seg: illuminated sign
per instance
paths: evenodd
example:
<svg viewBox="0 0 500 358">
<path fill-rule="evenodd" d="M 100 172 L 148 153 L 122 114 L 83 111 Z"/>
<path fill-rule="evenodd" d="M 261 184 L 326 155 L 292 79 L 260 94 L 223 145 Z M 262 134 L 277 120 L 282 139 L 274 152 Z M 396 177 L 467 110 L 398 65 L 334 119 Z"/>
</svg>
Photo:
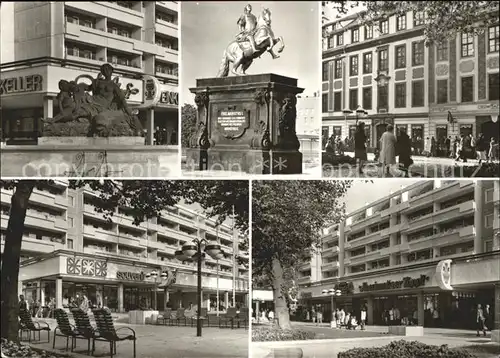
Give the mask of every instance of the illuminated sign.
<svg viewBox="0 0 500 358">
<path fill-rule="evenodd" d="M 43 87 L 42 85 L 43 79 L 41 75 L 36 74 L 30 75 L 18 77 L 2 79 L 0 81 L 0 95 L 16 93 L 33 92 L 38 91 L 42 91 Z"/>
<path fill-rule="evenodd" d="M 360 292 L 383 290 L 397 289 L 404 288 L 415 288 L 420 287 L 425 285 L 425 282 L 429 280 L 429 277 L 426 275 L 422 275 L 418 278 L 414 279 L 410 277 L 404 277 L 402 280 L 396 281 L 389 280 L 385 282 L 369 284 L 366 282 L 359 286 Z"/>
<path fill-rule="evenodd" d="M 116 277 L 118 280 L 133 281 L 143 281 L 145 280 L 145 276 L 144 272 L 139 273 L 127 272 L 123 272 L 120 271 L 116 272 Z"/>
<path fill-rule="evenodd" d="M 165 91 L 166 92 L 162 92 L 160 98 L 160 103 L 163 103 L 173 105 L 178 105 L 179 100 L 178 102 L 179 95 L 177 92 Z"/>
</svg>

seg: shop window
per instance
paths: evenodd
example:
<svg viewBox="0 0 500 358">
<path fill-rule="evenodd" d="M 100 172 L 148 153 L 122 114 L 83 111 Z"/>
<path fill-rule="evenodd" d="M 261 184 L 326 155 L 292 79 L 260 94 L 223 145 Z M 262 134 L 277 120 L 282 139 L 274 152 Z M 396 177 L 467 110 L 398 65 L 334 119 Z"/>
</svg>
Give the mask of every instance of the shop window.
<svg viewBox="0 0 500 358">
<path fill-rule="evenodd" d="M 437 83 L 437 103 L 440 104 L 447 103 L 448 101 L 448 82 L 447 78 L 442 80 L 438 80 Z"/>
<path fill-rule="evenodd" d="M 372 39 L 373 37 L 373 26 L 371 25 L 366 25 L 365 28 L 365 39 Z"/>
<path fill-rule="evenodd" d="M 372 72 L 372 52 L 368 52 L 368 53 L 363 54 L 363 74 L 371 74 Z"/>
<path fill-rule="evenodd" d="M 395 100 L 395 108 L 402 108 L 406 107 L 406 82 L 402 82 L 404 83 L 396 83 L 395 86 L 395 95 L 396 93 Z"/>
<path fill-rule="evenodd" d="M 461 93 L 462 95 L 461 102 L 473 102 L 474 100 L 474 92 L 473 77 L 471 76 L 469 77 L 462 77 L 461 80 Z"/>
<path fill-rule="evenodd" d="M 462 58 L 466 57 L 470 57 L 474 56 L 474 35 L 471 33 L 462 33 L 461 36 L 461 56 Z"/>
<path fill-rule="evenodd" d="M 362 91 L 363 95 L 363 108 L 366 110 L 372 109 L 372 87 L 364 87 Z"/>
<path fill-rule="evenodd" d="M 490 53 L 499 51 L 499 25 L 495 25 L 488 28 L 488 52 Z"/>
<path fill-rule="evenodd" d="M 357 76 L 358 74 L 358 56 L 356 55 L 350 57 L 350 76 Z"/>
<path fill-rule="evenodd" d="M 401 46 L 396 46 L 395 50 L 396 58 L 396 65 L 395 63 L 396 68 L 402 68 L 406 67 L 406 45 L 399 45 Z"/>
<path fill-rule="evenodd" d="M 342 93 L 340 92 L 335 92 L 334 95 L 334 111 L 338 112 L 342 111 L 341 96 Z"/>
<path fill-rule="evenodd" d="M 489 100 L 497 100 L 500 98 L 499 83 L 499 73 L 493 73 L 495 74 L 490 74 L 489 73 L 488 78 Z"/>
<path fill-rule="evenodd" d="M 493 214 L 490 214 L 485 216 L 485 227 L 488 228 L 492 228 L 493 226 Z"/>
</svg>

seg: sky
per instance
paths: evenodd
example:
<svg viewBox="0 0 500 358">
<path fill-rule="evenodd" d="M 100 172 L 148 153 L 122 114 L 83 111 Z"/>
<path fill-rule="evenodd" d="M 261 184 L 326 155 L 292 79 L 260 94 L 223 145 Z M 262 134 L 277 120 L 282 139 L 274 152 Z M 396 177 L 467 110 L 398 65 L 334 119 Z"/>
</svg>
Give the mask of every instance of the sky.
<svg viewBox="0 0 500 358">
<path fill-rule="evenodd" d="M 283 36 L 285 47 L 278 59 L 273 60 L 270 54 L 266 53 L 260 58 L 255 59 L 253 64 L 247 69 L 247 74 L 274 73 L 298 79 L 298 87 L 305 88 L 304 95 L 311 95 L 316 91 L 320 91 L 320 50 L 321 46 L 319 2 L 293 2 L 289 1 L 277 2 L 251 2 L 253 13 L 258 18 L 263 7 L 269 8 L 272 14 L 272 28 L 276 37 Z M 196 78 L 210 78 L 216 76 L 222 59 L 223 53 L 229 43 L 234 40 L 239 31 L 237 21 L 243 13 L 246 2 L 199 1 L 201 2 L 181 2 L 181 81 L 182 85 L 181 94 L 181 103 L 194 103 L 194 96 L 188 89 L 196 86 Z"/>
<path fill-rule="evenodd" d="M 350 213 L 369 203 L 373 202 L 385 196 L 390 194 L 391 190 L 394 191 L 400 190 L 402 185 L 407 187 L 419 181 L 420 180 L 404 179 L 377 179 L 372 182 L 363 180 L 355 180 L 350 189 L 348 189 L 345 200 L 347 213 Z"/>
<path fill-rule="evenodd" d="M 328 18 L 328 22 L 336 20 L 337 11 L 333 8 L 333 4 L 328 4 L 328 5 L 324 7 L 323 11 L 326 18 Z M 354 1 L 347 1 L 347 3 L 346 7 L 349 11 L 344 15 L 342 17 L 351 15 L 355 13 L 366 9 L 366 7 L 360 4 L 351 8 L 351 5 L 356 5 Z"/>
</svg>

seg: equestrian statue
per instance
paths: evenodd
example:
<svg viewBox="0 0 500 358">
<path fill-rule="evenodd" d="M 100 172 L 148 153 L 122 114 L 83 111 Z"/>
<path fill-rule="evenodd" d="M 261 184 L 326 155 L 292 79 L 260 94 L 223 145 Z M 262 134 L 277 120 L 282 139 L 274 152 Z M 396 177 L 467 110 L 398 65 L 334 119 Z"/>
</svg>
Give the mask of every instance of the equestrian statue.
<svg viewBox="0 0 500 358">
<path fill-rule="evenodd" d="M 275 37 L 271 27 L 271 11 L 266 8 L 263 9 L 261 15 L 258 20 L 252 13 L 252 7 L 248 4 L 244 9 L 244 13 L 239 19 L 237 23 L 240 31 L 237 35 L 235 40 L 228 45 L 224 52 L 220 68 L 217 77 L 228 77 L 230 69 L 234 75 L 245 75 L 246 70 L 250 67 L 254 59 L 260 57 L 265 51 L 269 52 L 274 59 L 279 58 L 277 54 L 282 52 L 285 45 L 282 37 Z M 274 48 L 278 43 L 280 44 L 275 52 Z M 229 67 L 232 62 L 232 68 Z"/>
</svg>

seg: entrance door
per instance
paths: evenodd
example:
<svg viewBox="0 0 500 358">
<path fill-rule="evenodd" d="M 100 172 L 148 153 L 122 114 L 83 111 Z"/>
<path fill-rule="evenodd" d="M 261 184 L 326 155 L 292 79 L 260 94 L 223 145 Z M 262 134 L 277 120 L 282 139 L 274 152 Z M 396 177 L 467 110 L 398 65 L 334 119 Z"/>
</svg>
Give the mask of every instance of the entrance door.
<svg viewBox="0 0 500 358">
<path fill-rule="evenodd" d="M 424 148 L 424 143 L 423 139 L 424 133 L 424 126 L 420 124 L 416 125 L 411 125 L 411 139 L 414 150 L 414 154 L 418 154 L 422 152 Z"/>
</svg>

